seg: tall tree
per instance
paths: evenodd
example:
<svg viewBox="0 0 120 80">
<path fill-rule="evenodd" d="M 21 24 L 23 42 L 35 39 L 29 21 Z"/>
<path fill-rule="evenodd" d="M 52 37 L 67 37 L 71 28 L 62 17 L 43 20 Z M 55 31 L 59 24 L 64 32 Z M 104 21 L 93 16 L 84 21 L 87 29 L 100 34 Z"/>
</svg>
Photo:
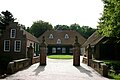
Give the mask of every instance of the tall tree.
<svg viewBox="0 0 120 80">
<path fill-rule="evenodd" d="M 1 22 L 0 20 L 1 24 L 2 24 L 6 26 L 7 25 L 9 25 L 9 22 L 14 22 L 15 18 L 13 17 L 12 13 L 7 10 L 6 11 L 2 11 L 1 14 L 4 16 L 1 16 Z"/>
<path fill-rule="evenodd" d="M 46 30 L 50 30 L 53 29 L 52 25 L 50 23 L 42 21 L 43 20 L 41 20 L 33 22 L 32 26 L 30 27 L 30 31 L 34 36 L 38 37 L 43 34 Z"/>
<path fill-rule="evenodd" d="M 109 37 L 115 37 L 120 38 L 120 0 L 102 0 L 104 4 L 104 10 L 101 18 L 100 19 L 99 25 L 98 26 L 98 30 L 99 28 L 98 32 L 103 35 Z"/>
</svg>

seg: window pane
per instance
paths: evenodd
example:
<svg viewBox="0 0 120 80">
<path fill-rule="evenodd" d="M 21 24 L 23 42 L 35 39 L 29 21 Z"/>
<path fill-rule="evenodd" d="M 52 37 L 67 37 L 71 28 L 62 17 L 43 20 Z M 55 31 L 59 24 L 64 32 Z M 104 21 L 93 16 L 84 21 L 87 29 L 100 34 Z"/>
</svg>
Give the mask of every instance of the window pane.
<svg viewBox="0 0 120 80">
<path fill-rule="evenodd" d="M 10 37 L 13 38 L 15 38 L 16 33 L 16 29 L 11 29 L 11 33 Z"/>
<path fill-rule="evenodd" d="M 10 49 L 10 41 L 9 40 L 5 40 L 4 43 L 4 51 L 9 51 Z"/>
<path fill-rule="evenodd" d="M 73 53 L 73 48 L 70 48 L 69 52 L 72 53 Z"/>
<path fill-rule="evenodd" d="M 52 53 L 56 53 L 56 48 L 52 48 Z"/>
<path fill-rule="evenodd" d="M 15 41 L 15 50 L 13 51 L 20 52 L 21 46 L 21 41 Z"/>
<path fill-rule="evenodd" d="M 62 53 L 66 53 L 66 48 L 62 48 Z"/>
</svg>

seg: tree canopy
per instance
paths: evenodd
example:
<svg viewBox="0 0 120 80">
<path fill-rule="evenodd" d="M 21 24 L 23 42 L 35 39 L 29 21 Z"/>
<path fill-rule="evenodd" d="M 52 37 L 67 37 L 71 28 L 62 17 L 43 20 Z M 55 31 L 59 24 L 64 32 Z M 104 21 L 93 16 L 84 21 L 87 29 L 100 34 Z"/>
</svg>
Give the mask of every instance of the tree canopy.
<svg viewBox="0 0 120 80">
<path fill-rule="evenodd" d="M 38 37 L 43 34 L 46 30 L 50 30 L 54 28 L 53 27 L 49 22 L 45 22 L 41 20 L 33 22 L 32 26 L 30 27 L 30 31 L 34 36 Z"/>
<path fill-rule="evenodd" d="M 57 25 L 53 27 L 55 28 L 53 29 L 58 30 L 69 30 L 69 26 L 65 25 Z"/>
<path fill-rule="evenodd" d="M 104 9 L 101 19 L 100 17 L 100 21 L 98 27 L 99 30 L 98 31 L 99 33 L 107 37 L 115 37 L 120 38 L 120 0 L 102 0 L 104 4 Z"/>
<path fill-rule="evenodd" d="M 6 11 L 2 11 L 0 15 L 0 29 L 5 29 L 8 24 L 9 26 L 9 22 L 14 22 L 15 18 L 13 17 L 12 13 L 7 10 Z"/>
<path fill-rule="evenodd" d="M 79 24 L 75 23 L 73 24 L 69 25 L 71 26 L 63 25 L 57 25 L 53 28 L 56 30 L 74 30 L 78 32 L 83 36 L 86 38 L 88 38 L 92 33 L 96 31 L 96 29 L 94 29 L 88 26 L 82 26 L 82 28 Z"/>
</svg>

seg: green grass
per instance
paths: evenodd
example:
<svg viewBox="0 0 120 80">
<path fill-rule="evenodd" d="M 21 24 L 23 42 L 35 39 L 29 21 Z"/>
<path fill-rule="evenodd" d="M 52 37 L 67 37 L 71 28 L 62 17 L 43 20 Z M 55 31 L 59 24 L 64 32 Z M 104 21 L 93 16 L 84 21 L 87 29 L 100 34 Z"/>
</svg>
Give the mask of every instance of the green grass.
<svg viewBox="0 0 120 80">
<path fill-rule="evenodd" d="M 104 62 L 108 67 L 109 72 L 108 73 L 108 77 L 116 80 L 120 80 L 120 74 L 119 76 L 120 72 L 119 74 L 115 74 L 117 71 L 118 70 L 120 69 L 120 61 L 118 60 L 103 60 Z M 111 71 L 112 71 L 112 72 L 111 73 Z"/>
<path fill-rule="evenodd" d="M 48 55 L 48 58 L 53 59 L 72 59 L 74 57 L 71 55 Z"/>
<path fill-rule="evenodd" d="M 117 75 L 113 73 L 108 73 L 109 78 L 115 79 L 116 80 L 120 80 L 120 75 Z"/>
</svg>

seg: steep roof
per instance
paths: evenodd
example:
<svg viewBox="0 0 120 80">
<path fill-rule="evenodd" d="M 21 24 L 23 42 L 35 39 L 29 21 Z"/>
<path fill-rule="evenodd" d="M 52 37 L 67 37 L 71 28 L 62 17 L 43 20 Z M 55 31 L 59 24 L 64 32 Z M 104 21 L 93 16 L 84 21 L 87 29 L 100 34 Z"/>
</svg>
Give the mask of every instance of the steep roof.
<svg viewBox="0 0 120 80">
<path fill-rule="evenodd" d="M 61 40 L 61 44 L 64 45 L 69 45 L 73 44 L 75 40 L 75 36 L 78 36 L 78 41 L 81 45 L 87 40 L 76 31 L 72 30 L 47 30 L 44 34 L 43 32 L 43 36 L 42 34 L 38 39 L 40 42 L 41 44 L 42 40 L 42 37 L 45 36 L 45 40 L 47 44 L 52 44 L 50 45 L 54 44 L 52 45 L 57 44 L 57 41 L 60 40 Z M 49 38 L 51 34 L 53 35 L 53 39 L 51 39 Z M 67 39 L 65 39 L 65 35 L 67 34 L 69 38 Z"/>
<path fill-rule="evenodd" d="M 96 30 L 87 40 L 82 46 L 83 47 L 84 47 L 90 44 L 91 45 L 95 45 L 96 44 L 104 38 L 104 37 L 98 34 Z"/>
<path fill-rule="evenodd" d="M 30 33 L 24 30 L 23 31 L 23 35 L 26 35 L 26 38 L 29 40 L 39 43 L 38 39 L 33 35 Z"/>
</svg>

